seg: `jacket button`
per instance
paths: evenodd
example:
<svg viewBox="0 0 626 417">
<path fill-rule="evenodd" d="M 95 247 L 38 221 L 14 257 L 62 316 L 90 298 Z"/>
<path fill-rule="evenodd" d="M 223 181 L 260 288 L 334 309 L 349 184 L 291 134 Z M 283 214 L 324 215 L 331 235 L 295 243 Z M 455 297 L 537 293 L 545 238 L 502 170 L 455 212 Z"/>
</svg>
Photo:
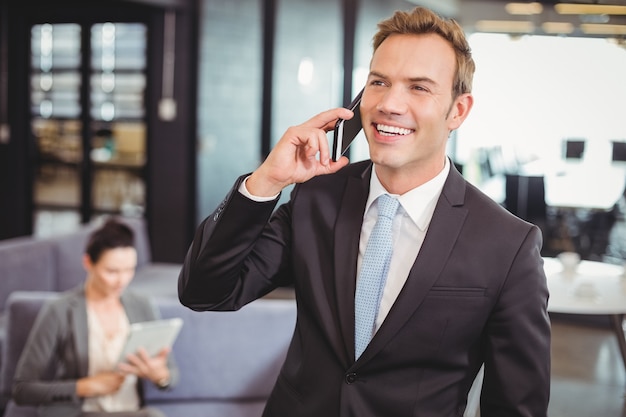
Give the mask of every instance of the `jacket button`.
<svg viewBox="0 0 626 417">
<path fill-rule="evenodd" d="M 349 373 L 345 375 L 345 380 L 347 384 L 351 384 L 357 381 L 357 374 L 355 373 Z"/>
</svg>

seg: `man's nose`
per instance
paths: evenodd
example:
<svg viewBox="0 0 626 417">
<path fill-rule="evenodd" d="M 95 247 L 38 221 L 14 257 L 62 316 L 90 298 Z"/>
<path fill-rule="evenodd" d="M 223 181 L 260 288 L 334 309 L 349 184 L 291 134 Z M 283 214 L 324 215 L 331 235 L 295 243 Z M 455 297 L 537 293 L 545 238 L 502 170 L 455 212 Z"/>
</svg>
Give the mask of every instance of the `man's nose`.
<svg viewBox="0 0 626 417">
<path fill-rule="evenodd" d="M 392 87 L 387 90 L 381 97 L 376 107 L 378 111 L 387 114 L 402 114 L 406 112 L 407 108 L 406 92 L 402 91 L 402 89 Z"/>
</svg>

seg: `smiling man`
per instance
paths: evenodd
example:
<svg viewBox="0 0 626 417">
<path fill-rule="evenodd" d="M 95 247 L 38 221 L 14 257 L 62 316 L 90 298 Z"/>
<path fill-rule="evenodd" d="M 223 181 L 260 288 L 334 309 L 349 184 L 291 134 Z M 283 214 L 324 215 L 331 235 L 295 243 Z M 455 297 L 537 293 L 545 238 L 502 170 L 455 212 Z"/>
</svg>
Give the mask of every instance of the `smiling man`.
<svg viewBox="0 0 626 417">
<path fill-rule="evenodd" d="M 378 26 L 368 80 L 363 93 L 360 112 L 372 160 L 349 164 L 346 158 L 331 162 L 326 134 L 339 118 L 352 118 L 351 111 L 341 108 L 329 110 L 298 126 L 289 128 L 260 167 L 254 173 L 240 177 L 222 204 L 198 228 L 179 278 L 179 299 L 194 310 L 235 310 L 281 286 L 292 285 L 299 305 L 294 336 L 283 367 L 265 409 L 264 417 L 340 416 L 345 417 L 403 416 L 463 416 L 471 383 L 484 365 L 480 417 L 546 417 L 550 382 L 550 329 L 547 311 L 548 292 L 540 254 L 542 239 L 538 228 L 511 215 L 463 179 L 445 154 L 448 136 L 464 122 L 473 105 L 471 90 L 474 65 L 466 39 L 458 24 L 419 7 L 409 12 L 397 12 Z M 282 189 L 296 183 L 289 201 L 274 210 Z"/>
</svg>

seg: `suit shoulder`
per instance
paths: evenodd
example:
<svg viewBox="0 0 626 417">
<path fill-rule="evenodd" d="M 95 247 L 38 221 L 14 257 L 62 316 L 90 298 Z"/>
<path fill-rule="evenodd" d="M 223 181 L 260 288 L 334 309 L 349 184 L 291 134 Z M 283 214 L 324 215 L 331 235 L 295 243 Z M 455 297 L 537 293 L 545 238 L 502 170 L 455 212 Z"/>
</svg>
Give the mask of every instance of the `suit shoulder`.
<svg viewBox="0 0 626 417">
<path fill-rule="evenodd" d="M 466 190 L 466 202 L 469 208 L 492 224 L 507 224 L 508 226 L 525 230 L 534 226 L 532 224 L 514 215 L 501 205 L 471 183 L 466 182 L 467 186 Z"/>
</svg>

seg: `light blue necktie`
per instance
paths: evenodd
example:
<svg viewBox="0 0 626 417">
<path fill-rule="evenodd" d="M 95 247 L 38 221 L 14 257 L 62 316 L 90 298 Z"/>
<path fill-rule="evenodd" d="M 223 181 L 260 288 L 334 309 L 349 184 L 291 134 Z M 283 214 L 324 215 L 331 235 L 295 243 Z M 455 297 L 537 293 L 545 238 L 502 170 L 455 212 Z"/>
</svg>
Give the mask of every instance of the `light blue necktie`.
<svg viewBox="0 0 626 417">
<path fill-rule="evenodd" d="M 397 199 L 383 193 L 378 199 L 378 217 L 367 244 L 356 288 L 355 301 L 355 356 L 357 360 L 369 343 L 372 337 L 384 286 L 392 254 L 392 225 L 399 203 Z"/>
</svg>

